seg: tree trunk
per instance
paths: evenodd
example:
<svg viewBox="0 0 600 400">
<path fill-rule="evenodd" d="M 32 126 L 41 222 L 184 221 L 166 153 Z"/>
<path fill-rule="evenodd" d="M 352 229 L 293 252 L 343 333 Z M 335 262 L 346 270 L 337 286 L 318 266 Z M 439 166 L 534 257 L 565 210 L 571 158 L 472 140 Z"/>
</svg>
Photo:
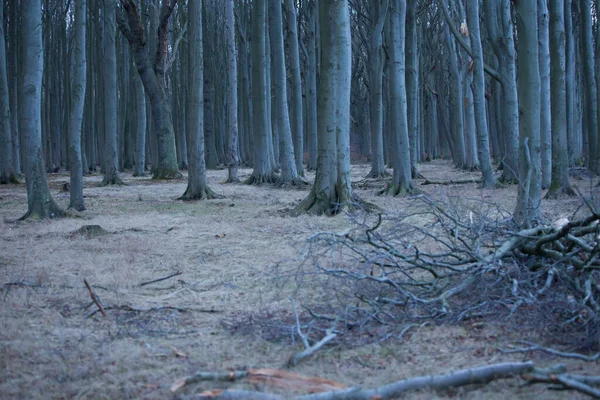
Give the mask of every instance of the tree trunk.
<svg viewBox="0 0 600 400">
<path fill-rule="evenodd" d="M 552 133 L 550 95 L 550 61 L 549 28 L 548 0 L 537 0 L 538 6 L 539 64 L 541 88 L 540 128 L 541 142 L 542 182 L 542 188 L 545 189 L 550 186 L 552 170 Z"/>
<path fill-rule="evenodd" d="M 308 10 L 306 34 L 307 38 L 307 59 L 306 84 L 307 98 L 306 102 L 307 108 L 307 120 L 308 160 L 308 170 L 315 170 L 317 166 L 318 147 L 317 130 L 318 123 L 317 102 L 317 42 L 316 37 L 317 31 L 318 9 L 315 1 L 311 1 L 307 6 Z"/>
<path fill-rule="evenodd" d="M 9 26 L 8 37 L 9 49 L 7 58 L 8 66 L 7 70 L 10 95 L 11 135 L 13 151 L 12 156 L 15 174 L 21 174 L 21 154 L 18 118 L 18 87 L 20 79 L 18 64 L 19 61 L 18 56 L 19 50 L 18 42 L 19 0 L 9 1 Z"/>
<path fill-rule="evenodd" d="M 227 97 L 228 121 L 228 134 L 227 155 L 228 177 L 227 182 L 232 183 L 240 181 L 238 177 L 239 157 L 238 144 L 239 140 L 238 119 L 238 81 L 237 58 L 237 53 L 235 37 L 235 29 L 236 25 L 234 9 L 234 0 L 226 0 L 225 6 L 226 28 L 226 46 L 227 56 L 228 84 Z"/>
<path fill-rule="evenodd" d="M 518 2 L 516 6 L 518 40 L 517 49 L 519 62 L 518 75 L 518 86 L 520 118 L 519 125 L 520 133 L 519 184 L 517 202 L 515 212 L 515 219 L 518 224 L 525 227 L 529 227 L 536 224 L 541 216 L 541 166 L 540 143 L 540 83 L 538 45 L 537 5 L 535 0 L 524 0 Z"/>
<path fill-rule="evenodd" d="M 419 81 L 418 67 L 419 53 L 417 42 L 417 17 L 416 13 L 418 0 L 407 0 L 406 30 L 406 81 L 407 103 L 407 115 L 410 149 L 411 173 L 413 179 L 418 176 L 417 166 L 418 156 L 418 127 Z"/>
<path fill-rule="evenodd" d="M 22 63 L 23 71 L 21 127 L 25 146 L 26 162 L 26 176 L 28 200 L 28 211 L 21 219 L 31 218 L 36 219 L 52 218 L 63 216 L 64 212 L 59 208 L 51 197 L 45 172 L 42 148 L 41 119 L 41 102 L 43 67 L 42 19 L 41 14 L 42 8 L 40 0 L 31 0 L 26 10 L 23 10 L 21 25 L 22 33 L 22 46 L 21 53 L 23 57 Z"/>
<path fill-rule="evenodd" d="M 594 62 L 595 64 L 593 42 L 593 23 L 591 11 L 591 0 L 581 0 L 581 29 L 583 49 L 583 64 L 585 80 L 585 95 L 587 115 L 586 116 L 586 124 L 588 141 L 587 152 L 588 150 L 587 164 L 588 168 L 595 172 L 599 172 L 598 142 L 598 106 Z"/>
<path fill-rule="evenodd" d="M 291 185 L 303 184 L 303 181 L 299 178 L 296 165 L 293 141 L 288 108 L 287 93 L 287 85 L 285 59 L 283 37 L 283 25 L 281 5 L 281 0 L 270 0 L 269 5 L 269 30 L 271 49 L 272 67 L 273 106 L 272 110 L 274 122 L 274 126 L 279 138 L 279 159 L 281 172 L 277 184 L 282 185 L 292 184 Z"/>
<path fill-rule="evenodd" d="M 84 105 L 85 101 L 87 72 L 86 71 L 86 22 L 87 4 L 86 0 L 78 0 L 75 5 L 74 62 L 71 90 L 71 105 L 69 121 L 69 128 L 70 184 L 70 202 L 69 207 L 79 211 L 85 210 L 83 195 L 83 178 L 82 147 L 81 142 Z"/>
<path fill-rule="evenodd" d="M 486 110 L 484 64 L 480 33 L 479 14 L 479 0 L 467 0 L 467 20 L 470 32 L 471 48 L 473 55 L 473 91 L 478 153 L 479 163 L 482 172 L 483 182 L 483 187 L 488 188 L 495 187 L 496 181 L 491 161 Z"/>
<path fill-rule="evenodd" d="M 4 24 L 0 23 L 0 180 L 0 184 L 13 183 L 18 183 L 17 175 L 14 167 L 13 156 L 13 149 L 11 129 L 11 119 L 9 99 L 9 90 L 7 76 L 5 45 Z M 0 22 L 4 22 L 4 1 L 0 0 Z"/>
<path fill-rule="evenodd" d="M 576 47 L 574 38 L 572 12 L 572 0 L 565 0 L 564 11 L 565 30 L 566 42 L 565 50 L 566 56 L 565 64 L 566 98 L 567 136 L 567 143 L 569 158 L 569 165 L 572 165 L 581 158 L 581 149 L 577 146 L 578 138 L 576 131 L 576 88 L 575 61 Z"/>
</svg>

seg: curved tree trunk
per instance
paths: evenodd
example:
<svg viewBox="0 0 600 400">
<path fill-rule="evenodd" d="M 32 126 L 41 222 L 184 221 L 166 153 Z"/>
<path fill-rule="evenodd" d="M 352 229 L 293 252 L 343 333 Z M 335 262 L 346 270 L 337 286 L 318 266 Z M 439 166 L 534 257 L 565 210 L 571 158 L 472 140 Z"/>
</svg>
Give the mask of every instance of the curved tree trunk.
<svg viewBox="0 0 600 400">
<path fill-rule="evenodd" d="M 42 20 L 41 13 L 42 9 L 40 0 L 31 0 L 26 10 L 23 10 L 21 23 L 22 35 L 22 49 L 21 47 L 23 74 L 21 118 L 20 124 L 24 141 L 26 158 L 26 176 L 28 200 L 28 211 L 21 219 L 31 218 L 36 219 L 52 218 L 63 216 L 64 212 L 59 208 L 51 197 L 45 172 L 42 148 L 41 103 L 43 67 Z"/>
<path fill-rule="evenodd" d="M 87 4 L 87 0 L 80 0 L 76 2 L 75 9 L 74 57 L 73 80 L 71 88 L 71 105 L 69 121 L 69 133 L 70 179 L 70 202 L 69 207 L 79 211 L 85 210 L 83 195 L 83 171 L 81 137 L 82 133 L 83 115 L 85 99 L 87 78 L 86 41 L 86 24 Z"/>
<path fill-rule="evenodd" d="M 488 188 L 495 187 L 496 181 L 492 165 L 489 144 L 489 137 L 486 112 L 485 85 L 483 54 L 480 35 L 479 12 L 479 0 L 467 0 L 467 20 L 470 31 L 471 47 L 473 54 L 473 91 L 478 153 L 479 163 L 483 177 L 483 187 Z"/>
</svg>

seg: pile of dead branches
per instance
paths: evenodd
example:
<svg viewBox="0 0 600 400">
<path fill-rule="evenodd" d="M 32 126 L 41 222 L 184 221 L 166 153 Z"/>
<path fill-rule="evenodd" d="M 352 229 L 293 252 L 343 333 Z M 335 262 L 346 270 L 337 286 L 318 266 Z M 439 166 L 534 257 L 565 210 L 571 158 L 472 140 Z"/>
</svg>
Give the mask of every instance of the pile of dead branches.
<svg viewBox="0 0 600 400">
<path fill-rule="evenodd" d="M 378 215 L 375 221 L 366 217 L 357 223 L 357 228 L 343 233 L 320 232 L 310 238 L 309 261 L 314 267 L 313 275 L 332 300 L 324 307 L 321 299 L 313 304 L 303 303 L 315 320 L 328 321 L 342 334 L 356 327 L 366 329 L 374 323 L 390 327 L 401 327 L 400 332 L 428 321 L 449 322 L 477 318 L 505 319 L 516 324 L 530 323 L 539 330 L 550 333 L 563 344 L 575 345 L 579 349 L 598 348 L 600 333 L 600 256 L 599 252 L 600 214 L 590 205 L 586 217 L 558 220 L 550 224 L 524 230 L 516 229 L 509 213 L 504 212 L 491 203 L 469 209 L 419 196 L 411 210 L 395 216 Z"/>
</svg>

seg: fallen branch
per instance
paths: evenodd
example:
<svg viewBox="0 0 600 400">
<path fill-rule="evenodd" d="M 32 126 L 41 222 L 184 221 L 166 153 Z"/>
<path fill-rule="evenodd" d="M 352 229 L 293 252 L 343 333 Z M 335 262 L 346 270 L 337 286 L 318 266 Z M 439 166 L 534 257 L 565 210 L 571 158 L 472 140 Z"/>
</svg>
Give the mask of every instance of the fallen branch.
<svg viewBox="0 0 600 400">
<path fill-rule="evenodd" d="M 127 305 L 119 305 L 115 306 L 104 307 L 104 310 L 117 310 L 129 312 L 134 312 L 138 313 L 158 311 L 165 310 L 171 310 L 176 311 L 182 313 L 190 312 L 211 313 L 221 313 L 222 311 L 214 309 L 188 309 L 171 306 L 163 306 L 155 307 L 144 309 L 135 308 L 131 306 Z M 94 315 L 99 310 L 94 310 L 85 317 L 88 318 Z"/>
<path fill-rule="evenodd" d="M 483 181 L 476 179 L 468 179 L 450 180 L 446 181 L 425 179 L 421 184 L 422 185 L 448 185 L 463 184 L 476 183 L 480 183 Z"/>
<path fill-rule="evenodd" d="M 502 353 L 506 354 L 515 353 L 523 353 L 535 351 L 539 351 L 543 352 L 560 357 L 565 358 L 573 359 L 577 359 L 589 362 L 593 362 L 600 359 L 600 353 L 596 353 L 595 355 L 591 356 L 587 356 L 583 354 L 567 352 L 563 352 L 558 350 L 537 345 L 533 343 L 527 342 L 522 342 L 531 346 L 513 349 L 505 349 L 499 348 L 498 350 Z"/>
<path fill-rule="evenodd" d="M 106 317 L 106 314 L 98 298 L 90 285 L 87 281 L 88 280 L 84 279 L 84 283 L 86 286 L 89 292 L 90 296 L 92 300 L 96 305 L 103 316 Z"/>
<path fill-rule="evenodd" d="M 176 276 L 182 275 L 182 271 L 178 271 L 165 277 L 160 278 L 150 281 L 140 283 L 140 287 L 163 281 Z"/>
<path fill-rule="evenodd" d="M 377 399 L 381 400 L 394 398 L 409 391 L 428 389 L 443 389 L 471 384 L 487 383 L 493 380 L 505 378 L 521 374 L 534 369 L 533 363 L 529 361 L 520 363 L 503 363 L 461 370 L 442 375 L 422 376 L 399 381 L 374 389 L 364 389 L 357 387 L 339 390 L 335 390 L 292 397 L 275 395 L 256 391 L 224 390 L 205 391 L 197 397 L 203 399 L 269 399 L 276 400 L 285 399 L 308 400 L 358 400 Z"/>
</svg>

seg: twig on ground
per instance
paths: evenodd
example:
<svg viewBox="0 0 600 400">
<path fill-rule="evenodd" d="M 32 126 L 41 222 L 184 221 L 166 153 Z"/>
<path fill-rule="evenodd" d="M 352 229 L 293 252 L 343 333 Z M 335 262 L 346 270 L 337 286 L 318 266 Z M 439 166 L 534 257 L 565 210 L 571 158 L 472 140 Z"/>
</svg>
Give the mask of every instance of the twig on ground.
<svg viewBox="0 0 600 400">
<path fill-rule="evenodd" d="M 84 283 L 88 290 L 91 298 L 98 308 L 98 309 L 105 318 L 107 316 L 106 315 L 105 311 L 102 306 L 99 299 L 98 298 L 90 285 L 87 281 L 88 280 L 84 279 Z"/>
<path fill-rule="evenodd" d="M 163 281 L 176 276 L 182 275 L 182 273 L 181 271 L 177 271 L 177 272 L 171 274 L 165 277 L 160 278 L 150 281 L 140 283 L 140 287 Z"/>
<path fill-rule="evenodd" d="M 523 353 L 535 351 L 541 351 L 553 355 L 564 358 L 577 359 L 589 362 L 593 362 L 600 359 L 600 353 L 596 353 L 596 354 L 592 356 L 588 356 L 578 353 L 564 352 L 550 348 L 545 347 L 529 342 L 524 341 L 522 342 L 531 346 L 525 347 L 512 349 L 508 349 L 498 348 L 498 351 L 505 354 L 516 353 Z"/>
</svg>

